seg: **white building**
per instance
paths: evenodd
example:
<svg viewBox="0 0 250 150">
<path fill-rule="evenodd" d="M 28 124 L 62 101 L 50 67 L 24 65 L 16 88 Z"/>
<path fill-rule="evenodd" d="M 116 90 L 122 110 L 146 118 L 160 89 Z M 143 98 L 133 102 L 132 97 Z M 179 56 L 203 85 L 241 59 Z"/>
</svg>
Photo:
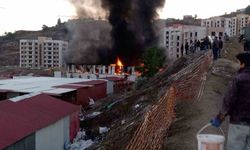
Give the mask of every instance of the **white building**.
<svg viewBox="0 0 250 150">
<path fill-rule="evenodd" d="M 221 17 L 212 17 L 208 19 L 203 19 L 201 23 L 202 28 L 203 27 L 207 27 L 208 35 L 213 36 L 223 37 L 226 34 L 231 37 L 236 36 L 238 36 L 244 33 L 244 29 L 250 22 L 250 16 L 245 14 L 239 14 L 234 17 L 229 18 Z"/>
<path fill-rule="evenodd" d="M 184 25 L 179 24 L 175 25 L 167 27 L 164 28 L 164 35 L 161 39 L 160 41 L 163 41 L 164 43 L 159 45 L 163 46 L 166 50 L 168 59 L 170 60 L 174 60 L 180 57 L 181 57 L 181 45 L 187 43 L 190 45 L 190 43 L 203 39 L 205 36 L 206 38 L 206 32 L 207 32 L 205 27 L 196 26 L 190 25 Z"/>
<path fill-rule="evenodd" d="M 238 26 L 237 31 L 238 35 L 244 34 L 244 29 L 250 22 L 250 16 L 245 14 L 238 14 L 237 17 L 237 24 Z"/>
<path fill-rule="evenodd" d="M 225 18 L 223 17 L 210 17 L 212 18 L 202 20 L 201 25 L 203 27 L 207 27 L 207 34 L 211 36 L 214 36 L 223 37 L 226 32 L 225 31 L 227 27 L 225 26 L 226 22 Z M 229 30 L 228 28 L 227 30 Z"/>
<path fill-rule="evenodd" d="M 37 40 L 33 40 L 27 39 L 20 40 L 20 67 L 27 68 L 58 68 L 63 66 L 64 64 L 63 56 L 64 54 L 68 48 L 68 42 L 64 41 L 56 40 L 52 40 L 52 38 L 44 37 L 38 37 L 38 39 Z"/>
</svg>

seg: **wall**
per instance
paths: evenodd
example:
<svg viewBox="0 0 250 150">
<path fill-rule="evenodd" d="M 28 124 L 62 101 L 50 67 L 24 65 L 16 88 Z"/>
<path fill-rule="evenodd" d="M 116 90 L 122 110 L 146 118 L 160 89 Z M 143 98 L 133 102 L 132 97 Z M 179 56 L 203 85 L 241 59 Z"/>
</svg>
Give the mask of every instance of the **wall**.
<svg viewBox="0 0 250 150">
<path fill-rule="evenodd" d="M 33 135 L 30 135 L 17 142 L 6 148 L 3 150 L 34 150 L 35 148 L 35 134 L 31 134 Z"/>
<path fill-rule="evenodd" d="M 35 133 L 36 138 L 35 140 L 36 146 L 36 150 L 63 150 L 64 148 L 64 143 L 67 141 L 69 141 L 69 135 L 70 121 L 70 117 L 68 116 L 47 127 L 40 130 Z"/>
</svg>

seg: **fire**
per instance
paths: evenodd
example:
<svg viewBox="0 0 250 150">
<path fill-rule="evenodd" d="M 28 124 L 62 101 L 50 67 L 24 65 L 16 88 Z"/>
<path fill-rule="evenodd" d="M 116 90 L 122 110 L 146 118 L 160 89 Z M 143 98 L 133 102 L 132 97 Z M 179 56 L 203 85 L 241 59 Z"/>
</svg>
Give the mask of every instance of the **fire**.
<svg viewBox="0 0 250 150">
<path fill-rule="evenodd" d="M 122 61 L 118 58 L 120 57 L 117 58 L 117 64 L 116 62 L 117 66 L 122 67 L 123 67 Z"/>
</svg>

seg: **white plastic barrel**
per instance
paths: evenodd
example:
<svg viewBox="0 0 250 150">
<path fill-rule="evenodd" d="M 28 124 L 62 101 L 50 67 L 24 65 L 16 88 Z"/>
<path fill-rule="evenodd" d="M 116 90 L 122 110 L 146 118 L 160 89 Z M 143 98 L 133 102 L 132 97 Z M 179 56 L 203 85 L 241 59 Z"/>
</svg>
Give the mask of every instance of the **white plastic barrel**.
<svg viewBox="0 0 250 150">
<path fill-rule="evenodd" d="M 206 125 L 202 128 L 201 128 L 197 134 L 198 146 L 198 150 L 223 150 L 224 148 L 225 137 L 224 134 L 223 130 L 220 128 L 219 128 L 222 134 L 223 135 L 211 134 L 201 134 L 202 131 L 208 127 L 211 126 L 211 123 L 210 123 Z"/>
</svg>

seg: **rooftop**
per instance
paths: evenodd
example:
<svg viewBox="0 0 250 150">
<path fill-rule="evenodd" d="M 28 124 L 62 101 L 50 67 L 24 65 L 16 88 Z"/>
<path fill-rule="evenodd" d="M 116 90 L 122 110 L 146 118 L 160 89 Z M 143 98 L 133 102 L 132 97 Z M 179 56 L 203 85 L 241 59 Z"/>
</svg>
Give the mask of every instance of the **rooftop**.
<svg viewBox="0 0 250 150">
<path fill-rule="evenodd" d="M 92 80 L 83 79 L 63 78 L 43 77 L 25 77 L 20 78 L 17 78 L 5 80 L 0 80 L 0 90 L 11 91 L 26 93 L 37 93 L 47 91 L 55 90 L 55 86 L 57 86 L 67 84 L 77 83 L 81 82 L 92 81 Z"/>
<path fill-rule="evenodd" d="M 50 96 L 44 94 L 40 94 L 33 97 L 27 98 L 21 101 L 15 102 L 15 103 L 9 100 L 5 100 L 0 102 L 0 122 L 1 126 L 0 131 L 0 150 L 35 132 L 49 125 L 54 123 L 67 116 L 79 110 L 79 107 L 62 101 Z"/>
</svg>

